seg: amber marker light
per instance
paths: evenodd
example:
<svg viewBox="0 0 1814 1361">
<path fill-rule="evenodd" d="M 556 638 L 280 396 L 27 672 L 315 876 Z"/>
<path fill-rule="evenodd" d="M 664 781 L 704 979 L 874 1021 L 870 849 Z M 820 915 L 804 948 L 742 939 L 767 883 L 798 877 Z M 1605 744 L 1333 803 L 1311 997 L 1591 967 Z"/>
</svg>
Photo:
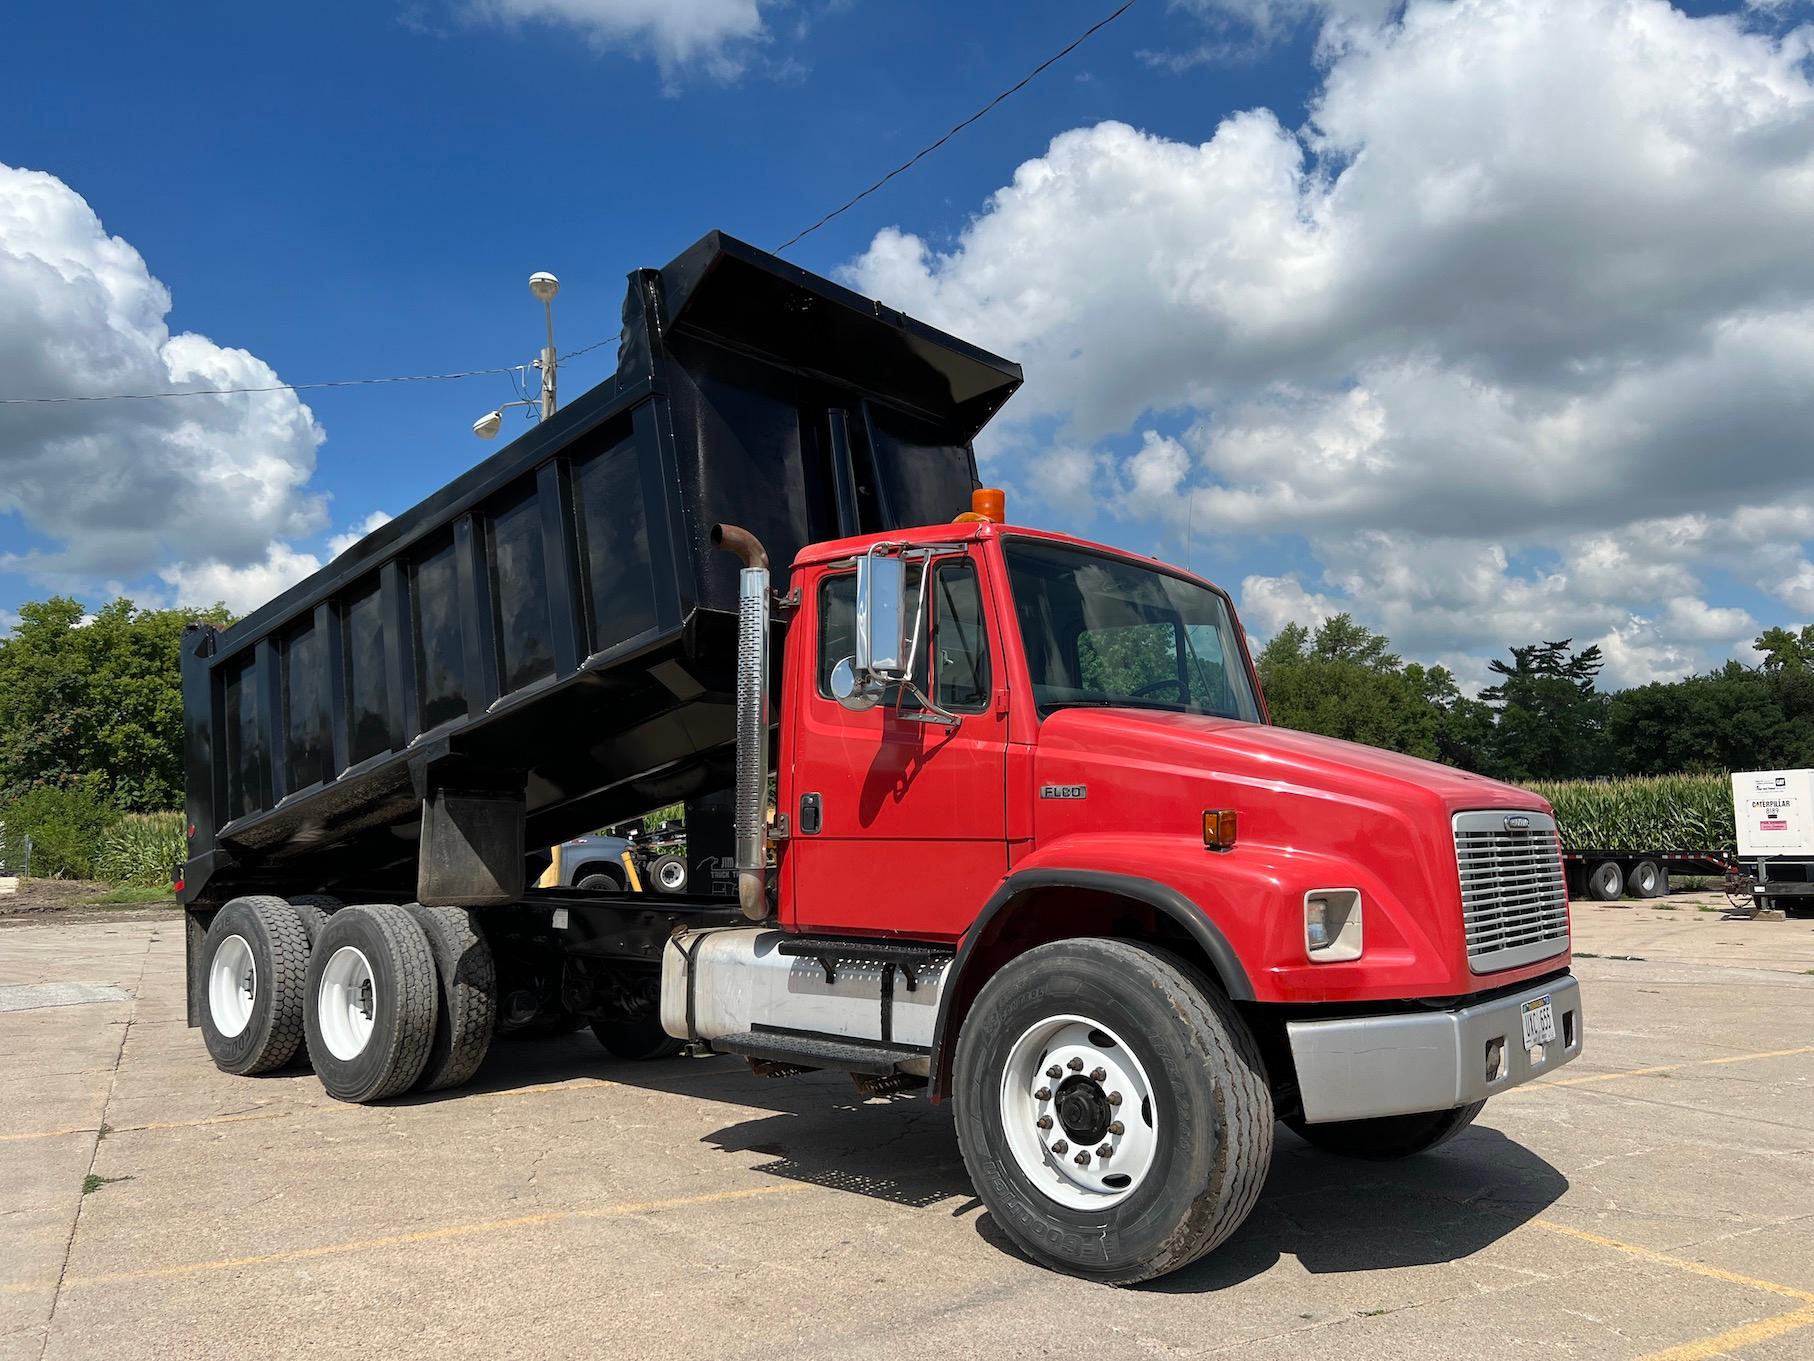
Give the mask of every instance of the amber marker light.
<svg viewBox="0 0 1814 1361">
<path fill-rule="evenodd" d="M 954 517 L 954 523 L 978 522 L 1005 523 L 1005 490 L 998 488 L 978 488 L 973 490 L 971 509 Z"/>
<path fill-rule="evenodd" d="M 1234 847 L 1237 837 L 1237 814 L 1234 809 L 1207 810 L 1203 813 L 1205 847 L 1215 851 L 1228 851 Z"/>
</svg>

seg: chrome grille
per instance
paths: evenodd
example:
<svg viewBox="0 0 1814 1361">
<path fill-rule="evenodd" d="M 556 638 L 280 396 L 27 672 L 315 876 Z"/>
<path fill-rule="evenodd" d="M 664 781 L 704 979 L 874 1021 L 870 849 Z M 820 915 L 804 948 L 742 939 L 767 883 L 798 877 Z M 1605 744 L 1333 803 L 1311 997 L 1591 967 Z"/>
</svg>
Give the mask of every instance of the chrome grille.
<svg viewBox="0 0 1814 1361">
<path fill-rule="evenodd" d="M 1454 814 L 1453 828 L 1470 970 L 1482 973 L 1512 968 L 1560 954 L 1569 941 L 1568 902 L 1554 819 L 1538 812 L 1483 810 Z"/>
</svg>

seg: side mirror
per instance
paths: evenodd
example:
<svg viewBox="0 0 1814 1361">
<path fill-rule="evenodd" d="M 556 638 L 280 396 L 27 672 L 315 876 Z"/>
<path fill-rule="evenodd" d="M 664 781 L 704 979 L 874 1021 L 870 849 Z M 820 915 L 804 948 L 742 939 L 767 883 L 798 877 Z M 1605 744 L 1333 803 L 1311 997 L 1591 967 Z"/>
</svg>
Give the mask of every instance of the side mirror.
<svg viewBox="0 0 1814 1361">
<path fill-rule="evenodd" d="M 859 711 L 875 706 L 888 683 L 904 678 L 909 641 L 907 633 L 906 564 L 901 558 L 867 554 L 857 559 L 855 583 L 855 655 L 836 664 L 831 679 L 832 695 L 846 708 Z"/>
</svg>

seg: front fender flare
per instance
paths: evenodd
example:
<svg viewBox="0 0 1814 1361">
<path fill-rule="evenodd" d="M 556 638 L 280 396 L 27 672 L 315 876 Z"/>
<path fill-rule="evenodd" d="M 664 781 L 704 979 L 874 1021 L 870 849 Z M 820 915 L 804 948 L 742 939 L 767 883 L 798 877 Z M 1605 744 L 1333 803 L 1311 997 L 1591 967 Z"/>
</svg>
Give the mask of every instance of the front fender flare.
<svg viewBox="0 0 1814 1361">
<path fill-rule="evenodd" d="M 1014 900 L 1033 890 L 1062 887 L 1090 890 L 1145 903 L 1180 925 L 1203 950 L 1228 998 L 1235 1001 L 1254 1001 L 1252 982 L 1224 934 L 1193 901 L 1169 885 L 1139 876 L 1101 870 L 1037 867 L 1010 874 L 990 897 L 960 942 L 942 990 L 932 1038 L 934 1100 L 944 1090 L 953 1038 L 948 1032 L 952 1006 L 972 954 L 996 917 Z"/>
</svg>

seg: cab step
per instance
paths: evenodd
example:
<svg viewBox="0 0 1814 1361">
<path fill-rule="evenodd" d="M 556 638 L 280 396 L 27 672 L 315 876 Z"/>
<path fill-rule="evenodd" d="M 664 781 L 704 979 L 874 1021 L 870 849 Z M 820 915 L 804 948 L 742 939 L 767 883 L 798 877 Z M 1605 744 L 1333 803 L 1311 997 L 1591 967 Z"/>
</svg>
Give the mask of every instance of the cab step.
<svg viewBox="0 0 1814 1361">
<path fill-rule="evenodd" d="M 929 1051 L 837 1037 L 763 1030 L 712 1038 L 711 1045 L 719 1052 L 734 1053 L 753 1060 L 805 1069 L 825 1069 L 880 1076 L 895 1073 L 897 1064 L 929 1058 Z"/>
</svg>

